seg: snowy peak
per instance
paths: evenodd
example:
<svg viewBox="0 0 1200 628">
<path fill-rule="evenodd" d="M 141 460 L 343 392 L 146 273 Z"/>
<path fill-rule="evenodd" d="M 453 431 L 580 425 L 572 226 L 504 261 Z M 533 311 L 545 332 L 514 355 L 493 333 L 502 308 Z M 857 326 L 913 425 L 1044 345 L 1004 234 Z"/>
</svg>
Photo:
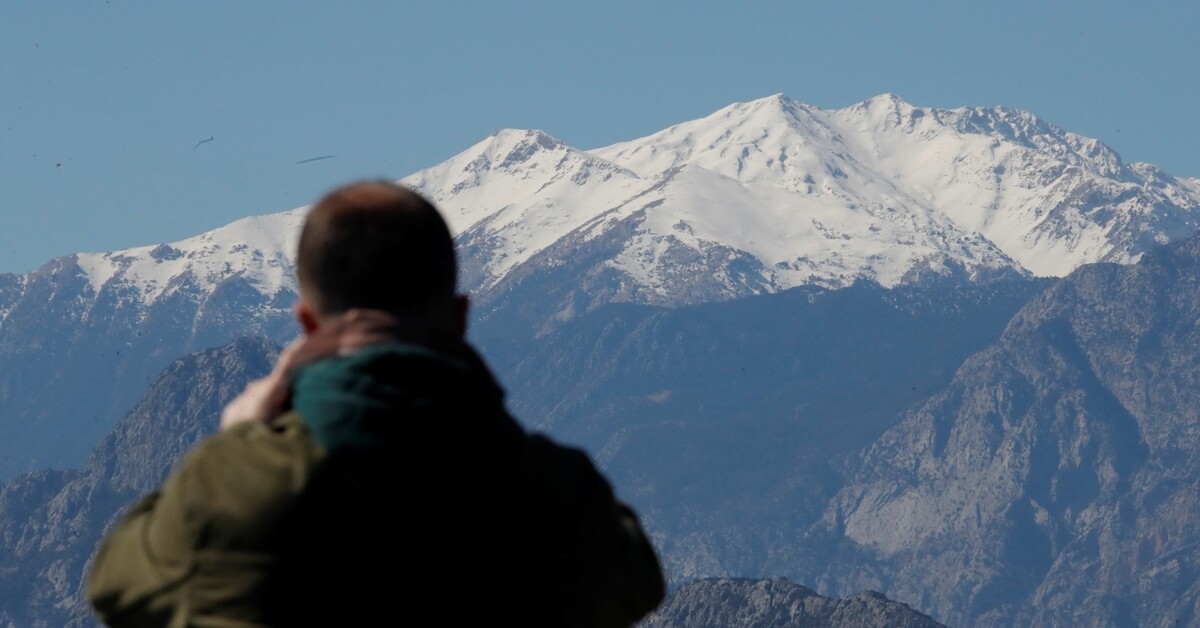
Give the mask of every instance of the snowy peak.
<svg viewBox="0 0 1200 628">
<path fill-rule="evenodd" d="M 916 106 L 893 94 L 881 94 L 842 109 L 820 109 L 778 94 L 730 106 L 644 137 L 584 152 L 540 130 L 501 129 L 448 160 L 399 180 L 430 198 L 443 210 L 461 249 L 465 289 L 481 293 L 573 264 L 569 271 L 608 282 L 595 297 L 670 305 L 813 285 L 838 288 L 865 279 L 890 287 L 932 276 L 956 276 L 978 281 L 1007 274 L 1063 276 L 1087 262 L 1135 262 L 1146 250 L 1200 231 L 1200 179 L 1179 180 L 1148 164 L 1127 165 L 1104 143 L 1065 131 L 1026 112 L 1003 107 L 943 109 Z M 264 293 L 291 289 L 288 267 L 305 207 L 280 214 L 251 218 L 181 242 L 104 254 L 80 254 L 78 264 L 97 293 L 110 283 L 150 301 L 185 284 L 203 290 L 234 274 Z"/>
<path fill-rule="evenodd" d="M 975 107 L 948 111 L 949 122 L 961 133 L 994 136 L 1052 157 L 1068 165 L 1079 167 L 1099 176 L 1114 178 L 1121 177 L 1124 166 L 1118 154 L 1101 141 L 1071 133 L 1049 123 L 1030 113 L 1004 107 L 983 108 Z"/>
<path fill-rule="evenodd" d="M 500 171 L 518 172 L 523 168 L 539 165 L 546 158 L 552 159 L 569 149 L 563 142 L 541 131 L 530 130 L 504 129 L 494 134 L 476 147 L 477 156 L 468 164 L 467 171 L 474 172 Z"/>
<path fill-rule="evenodd" d="M 649 178 L 684 164 L 698 166 L 751 185 L 759 184 L 796 191 L 805 188 L 812 178 L 842 170 L 841 156 L 844 151 L 836 131 L 831 128 L 808 107 L 780 95 L 728 106 L 705 118 L 674 126 L 647 137 L 594 150 L 589 152 Z"/>
<path fill-rule="evenodd" d="M 400 181 L 426 195 L 445 212 L 455 235 L 466 232 L 483 220 L 495 220 L 497 212 L 516 204 L 524 204 L 533 198 L 563 195 L 571 198 L 577 190 L 615 179 L 636 179 L 637 175 L 596 157 L 572 148 L 542 131 L 505 129 L 492 135 L 440 165 L 420 171 Z"/>
<path fill-rule="evenodd" d="M 905 129 L 912 130 L 917 122 L 923 120 L 932 112 L 915 106 L 896 95 L 891 93 L 884 93 L 847 108 L 846 112 L 855 114 L 869 122 L 868 127 L 881 131 L 896 129 Z"/>
<path fill-rule="evenodd" d="M 863 278 L 890 287 L 928 275 L 960 275 L 980 280 L 1003 269 L 1020 274 L 1019 266 L 984 238 L 963 235 L 950 220 L 895 197 L 892 204 L 879 204 L 864 195 L 853 197 L 814 187 L 802 194 L 765 186 L 746 185 L 734 178 L 700 166 L 684 164 L 663 174 L 660 185 L 639 199 L 641 221 L 625 247 L 609 264 L 626 272 L 635 282 L 667 293 L 669 281 L 680 282 L 715 280 L 722 285 L 706 287 L 702 292 L 730 298 L 762 292 L 772 292 L 802 285 L 842 287 Z M 662 262 L 700 257 L 711 261 L 688 278 Z M 754 276 L 725 280 L 730 265 L 755 267 Z M 650 298 L 655 304 L 671 304 Z"/>
<path fill-rule="evenodd" d="M 653 183 L 642 180 L 636 173 L 596 156 L 570 147 L 542 131 L 505 130 L 493 135 L 442 164 L 413 174 L 399 181 L 428 197 L 443 211 L 460 245 L 482 252 L 476 288 L 491 285 L 518 266 L 595 217 L 596 213 L 621 204 Z"/>
<path fill-rule="evenodd" d="M 299 208 L 287 212 L 243 218 L 215 230 L 177 242 L 133 248 L 115 252 L 75 254 L 75 261 L 86 277 L 95 296 L 107 287 L 131 290 L 143 301 L 151 302 L 185 286 L 202 294 L 210 293 L 216 285 L 232 277 L 239 277 L 265 295 L 272 296 L 282 291 L 295 290 L 292 268 L 301 224 L 307 208 Z"/>
<path fill-rule="evenodd" d="M 843 224 L 853 224 L 866 215 L 889 218 L 909 235 L 893 234 L 901 244 L 926 240 L 935 224 L 936 240 L 992 243 L 1022 271 L 1044 276 L 1063 276 L 1081 264 L 1099 261 L 1133 262 L 1147 249 L 1195 232 L 1199 197 L 1194 184 L 1123 164 L 1119 156 L 1100 141 L 1067 132 L 1029 113 L 1004 107 L 945 109 L 917 107 L 894 94 L 882 94 L 843 109 L 825 110 L 805 105 L 778 94 L 759 100 L 731 105 L 706 117 L 681 124 L 643 138 L 591 151 L 648 179 L 685 165 L 697 166 L 740 182 L 757 195 L 791 193 L 788 205 L 807 209 L 791 213 L 798 220 L 831 223 L 817 216 L 833 211 Z M 860 277 L 895 276 L 871 261 L 861 269 Z M 824 250 L 820 241 L 796 241 L 797 250 Z M 858 229 L 843 229 L 859 249 L 875 238 L 857 239 Z M 942 251 L 951 260 L 959 254 Z"/>
</svg>

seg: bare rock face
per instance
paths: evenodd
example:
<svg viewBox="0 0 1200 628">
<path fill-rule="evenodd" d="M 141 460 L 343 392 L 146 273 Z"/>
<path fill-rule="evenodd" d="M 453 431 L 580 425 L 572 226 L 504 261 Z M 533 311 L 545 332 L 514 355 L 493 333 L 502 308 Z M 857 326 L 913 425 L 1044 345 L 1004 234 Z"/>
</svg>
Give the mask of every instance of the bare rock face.
<svg viewBox="0 0 1200 628">
<path fill-rule="evenodd" d="M 1200 375 L 1200 238 L 1156 250 L 1135 266 L 1095 265 L 1081 268 L 1020 310 L 998 342 L 966 361 L 948 388 L 932 397 L 865 451 L 859 473 L 848 481 L 825 512 L 824 531 L 843 535 L 843 543 L 820 582 L 841 591 L 886 584 L 887 594 L 915 602 L 941 621 L 970 626 L 1082 626 L 1200 625 L 1200 557 L 1194 549 L 1200 545 Z"/>
<path fill-rule="evenodd" d="M 946 628 L 941 624 L 902 603 L 893 601 L 876 592 L 867 591 L 842 599 L 824 597 L 805 587 L 782 579 L 712 578 L 689 583 L 673 594 L 651 615 L 638 624 L 638 628 L 870 628 L 885 626 L 892 628 Z"/>
<path fill-rule="evenodd" d="M 0 488 L 0 626 L 42 628 L 74 627 L 81 628 L 97 625 L 83 596 L 84 575 L 99 538 L 120 513 L 142 494 L 155 487 L 193 444 L 217 428 L 220 409 L 252 379 L 266 374 L 279 348 L 269 340 L 244 338 L 220 348 L 203 351 L 173 362 L 149 389 L 143 401 L 97 446 L 84 468 L 70 471 L 40 471 L 19 475 Z"/>
</svg>

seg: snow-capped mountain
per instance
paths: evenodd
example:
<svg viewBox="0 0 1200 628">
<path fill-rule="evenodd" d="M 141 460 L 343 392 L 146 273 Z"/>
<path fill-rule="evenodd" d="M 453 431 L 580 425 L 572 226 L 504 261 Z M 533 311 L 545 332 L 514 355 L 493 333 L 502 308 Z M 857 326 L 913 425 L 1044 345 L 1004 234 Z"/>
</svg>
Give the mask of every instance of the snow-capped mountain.
<svg viewBox="0 0 1200 628">
<path fill-rule="evenodd" d="M 539 131 L 501 131 L 443 164 L 402 179 L 429 196 L 447 213 L 464 247 L 474 258 L 468 287 L 485 291 L 500 284 L 523 264 L 569 264 L 571 249 L 620 233 L 590 273 L 610 271 L 627 287 L 613 291 L 614 298 L 669 305 L 781 290 L 801 285 L 844 286 L 863 278 L 891 287 L 923 276 L 955 273 L 980 281 L 1003 271 L 1061 277 L 1082 264 L 1099 261 L 1134 262 L 1148 249 L 1197 231 L 1200 181 L 1175 179 L 1146 164 L 1126 165 L 1101 142 L 1065 132 L 1027 113 L 1001 108 L 919 109 L 889 94 L 844 109 L 823 111 L 778 95 L 731 107 L 643 138 L 583 153 Z"/>
<path fill-rule="evenodd" d="M 293 212 L 241 219 L 219 229 L 177 242 L 107 253 L 81 253 L 56 259 L 29 275 L 0 275 L 0 480 L 19 472 L 49 467 L 72 468 L 141 396 L 150 382 L 172 360 L 197 350 L 223 345 L 241 336 L 266 336 L 278 342 L 290 340 L 298 331 L 291 308 L 295 300 L 292 275 L 294 243 L 303 213 Z"/>
<path fill-rule="evenodd" d="M 939 277 L 984 283 L 1001 276 L 1060 276 L 1087 262 L 1133 262 L 1149 249 L 1197 231 L 1200 180 L 1174 178 L 1147 164 L 1126 165 L 1103 144 L 1059 129 L 1027 113 L 1002 108 L 923 109 L 886 94 L 844 109 L 822 110 L 778 95 L 735 105 L 640 139 L 584 152 L 539 131 L 501 130 L 451 159 L 400 180 L 435 200 L 447 216 L 459 244 L 463 289 L 472 294 L 477 318 L 494 326 L 511 322 L 544 331 L 608 302 L 671 306 L 721 301 L 804 286 L 836 289 L 864 279 L 888 288 Z M 297 233 L 307 207 L 246 218 L 185 240 L 105 253 L 81 253 L 56 259 L 29 275 L 0 275 L 0 442 L 13 451 L 0 456 L 0 476 L 48 465 L 72 465 L 138 399 L 146 382 L 173 358 L 244 335 L 264 334 L 281 342 L 297 332 L 290 310 L 296 294 L 291 270 Z M 43 440 L 78 426 L 82 414 L 97 415 L 73 445 Z"/>
<path fill-rule="evenodd" d="M 588 151 L 575 149 L 541 131 L 501 130 L 445 162 L 400 180 L 428 196 L 445 212 L 462 249 L 465 289 L 485 293 L 543 268 L 577 263 L 581 247 L 603 248 L 580 272 L 620 286 L 592 290 L 618 300 L 667 305 L 726 299 L 806 285 L 842 287 L 862 278 L 890 287 L 932 275 L 957 275 L 980 282 L 1002 272 L 1061 277 L 1086 262 L 1135 262 L 1146 250 L 1200 230 L 1200 179 L 1177 179 L 1148 164 L 1126 164 L 1102 142 L 1066 132 L 1028 113 L 1004 108 L 922 109 L 888 93 L 843 109 L 823 110 L 778 95 L 735 105 L 643 138 Z M 127 286 L 147 301 L 169 294 L 181 276 L 210 285 L 238 273 L 267 294 L 293 289 L 289 272 L 294 236 L 306 207 L 255 217 L 170 245 L 78 256 L 79 264 L 97 295 L 107 284 Z"/>
<path fill-rule="evenodd" d="M 845 109 L 821 110 L 778 96 L 741 104 L 641 139 L 589 151 L 576 150 L 539 131 L 501 131 L 450 160 L 401 180 L 433 198 L 447 213 L 460 247 L 464 284 L 477 308 L 471 331 L 511 392 L 508 401 L 521 419 L 590 450 L 644 514 L 674 580 L 726 575 L 783 575 L 840 596 L 868 587 L 962 625 L 1200 625 L 1197 558 L 1196 354 L 1200 243 L 1196 222 L 1200 180 L 1174 178 L 1147 164 L 1125 164 L 1102 143 L 1057 129 L 1029 114 L 1001 108 L 929 109 L 884 95 Z M 59 258 L 28 275 L 0 275 L 0 531 L 11 551 L 0 554 L 0 617 L 34 617 L 43 624 L 80 608 L 79 582 L 90 542 L 133 493 L 163 474 L 171 458 L 215 425 L 219 403 L 268 366 L 278 344 L 294 335 L 292 266 L 295 237 L 307 208 L 248 218 L 180 242 Z"/>
<path fill-rule="evenodd" d="M 151 302 L 169 296 L 188 284 L 195 284 L 205 293 L 230 278 L 240 277 L 262 294 L 271 295 L 294 286 L 293 266 L 299 231 L 305 212 L 303 208 L 272 215 L 247 217 L 214 230 L 175 243 L 139 247 L 112 253 L 81 253 L 74 256 L 94 293 L 101 294 L 109 284 L 130 286 L 142 301 Z"/>
</svg>

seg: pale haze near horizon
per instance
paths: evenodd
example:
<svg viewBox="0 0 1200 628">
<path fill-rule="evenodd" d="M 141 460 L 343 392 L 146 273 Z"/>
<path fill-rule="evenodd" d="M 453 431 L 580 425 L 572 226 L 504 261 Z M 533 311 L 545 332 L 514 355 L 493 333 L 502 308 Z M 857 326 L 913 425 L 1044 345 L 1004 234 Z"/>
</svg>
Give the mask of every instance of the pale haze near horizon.
<svg viewBox="0 0 1200 628">
<path fill-rule="evenodd" d="M 464 2 L 419 6 L 388 2 L 167 3 L 102 1 L 0 3 L 0 168 L 5 186 L 0 207 L 0 272 L 26 273 L 63 254 L 121 249 L 183 239 L 242 218 L 300 207 L 334 185 L 365 176 L 397 179 L 442 162 L 503 128 L 539 129 L 583 150 L 631 140 L 738 103 L 778 93 L 821 108 L 843 108 L 881 93 L 893 93 L 920 107 L 1004 106 L 1028 111 L 1054 125 L 1107 143 L 1127 162 L 1148 161 L 1179 177 L 1200 177 L 1200 82 L 1197 78 L 1200 44 L 1194 35 L 1200 4 L 1185 2 L 850 2 L 614 2 L 581 6 L 543 2 Z"/>
</svg>

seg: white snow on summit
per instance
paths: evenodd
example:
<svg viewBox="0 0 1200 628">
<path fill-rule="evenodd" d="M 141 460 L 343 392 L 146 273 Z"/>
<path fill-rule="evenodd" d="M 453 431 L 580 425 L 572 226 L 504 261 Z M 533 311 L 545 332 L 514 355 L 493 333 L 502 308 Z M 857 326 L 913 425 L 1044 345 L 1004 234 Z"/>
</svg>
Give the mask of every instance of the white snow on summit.
<svg viewBox="0 0 1200 628">
<path fill-rule="evenodd" d="M 727 107 L 707 117 L 675 126 L 644 138 L 593 150 L 593 154 L 646 176 L 686 163 L 724 174 L 750 187 L 764 186 L 796 193 L 794 204 L 837 209 L 845 223 L 874 218 L 936 223 L 945 218 L 966 237 L 981 235 L 1030 272 L 1043 276 L 1063 276 L 1081 264 L 1096 261 L 1134 262 L 1138 255 L 1113 252 L 1112 225 L 1100 223 L 1070 207 L 1079 191 L 1109 188 L 1113 197 L 1133 196 L 1141 182 L 1120 180 L 1135 170 L 1123 169 L 1118 156 L 1098 141 L 1062 131 L 1025 112 L 1003 109 L 964 108 L 949 110 L 916 107 L 889 93 L 843 109 L 829 111 L 803 105 L 780 95 Z M 1168 188 L 1169 201 L 1195 212 L 1198 197 L 1195 186 L 1183 183 Z M 1119 207 L 1122 212 L 1137 213 L 1143 208 L 1133 204 Z M 861 224 L 844 232 L 861 234 Z"/>
<path fill-rule="evenodd" d="M 979 280 L 1009 272 L 1059 277 L 1088 262 L 1135 262 L 1147 249 L 1199 231 L 1200 179 L 1177 179 L 1148 164 L 1126 164 L 1101 142 L 1064 131 L 1028 113 L 1000 107 L 920 108 L 888 93 L 842 109 L 824 110 L 777 95 L 728 106 L 706 117 L 678 124 L 649 136 L 588 151 L 578 150 L 539 130 L 501 130 L 449 160 L 399 180 L 438 204 L 458 239 L 474 291 L 496 287 L 518 270 L 572 263 L 580 246 L 604 252 L 588 275 L 617 271 L 620 297 L 665 304 L 725 298 L 804 285 L 839 287 L 866 278 L 889 288 L 928 275 L 958 274 Z M 268 295 L 289 288 L 296 236 L 306 208 L 247 218 L 178 243 L 75 256 L 94 290 L 120 285 L 150 302 L 187 282 L 208 291 L 228 277 L 241 276 Z"/>
<path fill-rule="evenodd" d="M 444 213 L 453 233 L 459 235 L 471 228 L 485 227 L 500 250 L 491 263 L 492 274 L 501 276 L 593 218 L 598 211 L 617 205 L 641 191 L 645 184 L 636 174 L 573 148 L 540 131 L 502 130 L 448 161 L 405 178 L 401 182 L 424 194 Z"/>
<path fill-rule="evenodd" d="M 292 270 L 299 231 L 307 207 L 302 207 L 285 212 L 244 218 L 214 230 L 173 243 L 139 247 L 108 253 L 81 253 L 76 255 L 77 262 L 86 275 L 94 292 L 98 293 L 109 281 L 118 280 L 137 287 L 145 301 L 152 301 L 178 286 L 182 277 L 189 276 L 204 293 L 222 281 L 239 275 L 265 294 L 272 295 L 283 289 L 294 289 Z"/>
</svg>

